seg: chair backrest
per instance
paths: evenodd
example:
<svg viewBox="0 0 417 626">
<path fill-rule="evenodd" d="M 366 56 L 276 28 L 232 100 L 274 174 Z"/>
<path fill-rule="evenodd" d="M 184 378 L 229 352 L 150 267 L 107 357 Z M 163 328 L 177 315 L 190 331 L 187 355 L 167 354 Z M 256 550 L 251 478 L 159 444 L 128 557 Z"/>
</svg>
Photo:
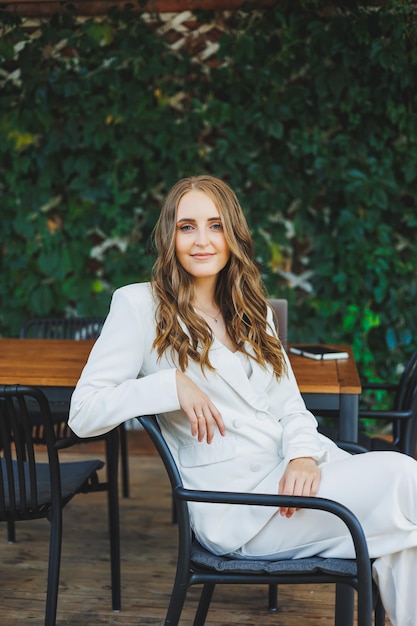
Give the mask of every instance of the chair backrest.
<svg viewBox="0 0 417 626">
<path fill-rule="evenodd" d="M 285 299 L 278 299 L 272 298 L 268 300 L 276 315 L 276 324 L 279 338 L 285 350 L 287 347 L 288 319 L 288 301 Z"/>
<path fill-rule="evenodd" d="M 0 386 L 0 521 L 8 521 L 45 517 L 45 511 L 53 507 L 61 508 L 61 486 L 58 454 L 55 448 L 55 435 L 48 402 L 43 393 L 38 388 L 16 385 Z M 47 477 L 43 477 L 41 486 L 38 472 L 38 464 L 41 460 L 45 464 L 45 448 L 38 450 L 32 435 L 33 426 L 31 416 L 33 406 L 41 417 L 43 438 L 46 445 L 49 464 L 49 470 Z M 37 457 L 41 454 L 41 459 Z"/>
<path fill-rule="evenodd" d="M 401 420 L 400 425 L 400 450 L 416 459 L 417 451 L 417 382 L 413 386 L 413 391 L 410 398 L 408 409 L 411 413 L 412 417 L 408 420 Z"/>
<path fill-rule="evenodd" d="M 417 351 L 416 349 L 409 359 L 406 365 L 399 382 L 395 399 L 394 406 L 395 410 L 406 410 L 410 408 L 415 388 L 417 387 Z"/>
<path fill-rule="evenodd" d="M 92 317 L 75 317 L 71 318 L 35 318 L 27 320 L 20 330 L 20 338 L 27 338 L 69 339 L 81 340 L 84 339 L 96 339 L 100 333 L 104 322 L 104 318 Z"/>
</svg>

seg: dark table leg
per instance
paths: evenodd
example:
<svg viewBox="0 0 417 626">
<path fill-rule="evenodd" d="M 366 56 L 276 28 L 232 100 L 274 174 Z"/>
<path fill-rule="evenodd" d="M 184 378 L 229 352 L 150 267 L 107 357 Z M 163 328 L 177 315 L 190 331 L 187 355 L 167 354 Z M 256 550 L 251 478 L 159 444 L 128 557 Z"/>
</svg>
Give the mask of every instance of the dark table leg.
<svg viewBox="0 0 417 626">
<path fill-rule="evenodd" d="M 347 441 L 358 442 L 358 422 L 359 400 L 359 396 L 356 394 L 340 394 L 339 437 L 343 441 Z"/>
</svg>

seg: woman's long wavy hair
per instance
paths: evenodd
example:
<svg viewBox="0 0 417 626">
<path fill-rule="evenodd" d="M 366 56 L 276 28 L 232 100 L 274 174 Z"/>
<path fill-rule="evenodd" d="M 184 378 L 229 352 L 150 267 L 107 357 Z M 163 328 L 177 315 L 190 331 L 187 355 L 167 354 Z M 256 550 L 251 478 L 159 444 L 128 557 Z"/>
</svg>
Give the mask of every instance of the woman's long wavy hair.
<svg viewBox="0 0 417 626">
<path fill-rule="evenodd" d="M 263 366 L 270 363 L 278 379 L 285 371 L 285 362 L 281 343 L 267 325 L 267 300 L 258 270 L 253 260 L 253 243 L 245 217 L 235 194 L 226 183 L 210 175 L 202 175 L 182 179 L 173 186 L 166 198 L 153 234 L 157 255 L 152 274 L 152 283 L 157 302 L 156 319 L 156 337 L 154 345 L 160 358 L 166 350 L 177 356 L 179 366 L 185 372 L 189 358 L 200 363 L 201 367 L 212 369 L 209 359 L 209 351 L 214 338 L 209 327 L 195 311 L 193 305 L 194 293 L 193 278 L 178 262 L 175 245 L 176 235 L 177 207 L 182 197 L 191 190 L 197 190 L 209 195 L 220 213 L 225 237 L 231 252 L 229 260 L 218 276 L 215 295 L 216 303 L 222 312 L 229 335 L 241 352 L 246 353 L 245 341 L 251 346 L 254 354 L 250 356 Z M 189 334 L 182 327 L 179 320 L 183 322 Z"/>
</svg>

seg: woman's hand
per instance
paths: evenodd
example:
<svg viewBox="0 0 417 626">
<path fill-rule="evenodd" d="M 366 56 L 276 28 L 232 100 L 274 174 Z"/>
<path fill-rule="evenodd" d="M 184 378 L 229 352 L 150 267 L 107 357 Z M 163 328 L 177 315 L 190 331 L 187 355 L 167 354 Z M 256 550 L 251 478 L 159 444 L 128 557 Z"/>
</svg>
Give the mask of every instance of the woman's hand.
<svg viewBox="0 0 417 626">
<path fill-rule="evenodd" d="M 198 441 L 202 441 L 206 437 L 207 443 L 211 443 L 213 439 L 216 425 L 221 435 L 225 435 L 226 431 L 222 416 L 210 399 L 191 379 L 178 369 L 176 378 L 177 390 L 180 406 L 189 419 L 191 426 L 191 431 L 193 436 L 198 436 Z"/>
<path fill-rule="evenodd" d="M 280 481 L 278 495 L 314 496 L 317 494 L 320 482 L 321 472 L 315 460 L 310 457 L 301 457 L 290 461 Z M 280 507 L 280 514 L 285 517 L 289 518 L 298 510 L 294 508 Z"/>
</svg>

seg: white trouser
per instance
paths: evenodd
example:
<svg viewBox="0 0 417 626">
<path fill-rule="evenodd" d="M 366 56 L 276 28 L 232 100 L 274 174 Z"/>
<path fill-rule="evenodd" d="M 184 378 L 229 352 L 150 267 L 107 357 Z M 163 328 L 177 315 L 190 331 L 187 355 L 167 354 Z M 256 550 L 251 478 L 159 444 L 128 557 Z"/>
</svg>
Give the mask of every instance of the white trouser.
<svg viewBox="0 0 417 626">
<path fill-rule="evenodd" d="M 321 481 L 318 496 L 339 501 L 353 511 L 361 523 L 365 533 L 371 558 L 375 558 L 373 570 L 385 609 L 394 626 L 417 626 L 417 462 L 408 456 L 393 452 L 373 452 L 350 456 L 327 463 L 321 467 Z M 246 557 L 281 558 L 298 558 L 316 555 L 331 557 L 350 558 L 354 556 L 353 545 L 343 523 L 332 515 L 321 511 L 299 510 L 289 520 L 276 513 L 258 534 L 238 550 L 235 554 Z"/>
<path fill-rule="evenodd" d="M 378 558 L 374 563 L 373 568 L 373 574 L 380 590 L 382 600 L 386 611 L 393 626 L 416 626 L 417 622 L 417 599 L 416 580 L 417 548 L 409 548 L 405 550 Z"/>
</svg>

